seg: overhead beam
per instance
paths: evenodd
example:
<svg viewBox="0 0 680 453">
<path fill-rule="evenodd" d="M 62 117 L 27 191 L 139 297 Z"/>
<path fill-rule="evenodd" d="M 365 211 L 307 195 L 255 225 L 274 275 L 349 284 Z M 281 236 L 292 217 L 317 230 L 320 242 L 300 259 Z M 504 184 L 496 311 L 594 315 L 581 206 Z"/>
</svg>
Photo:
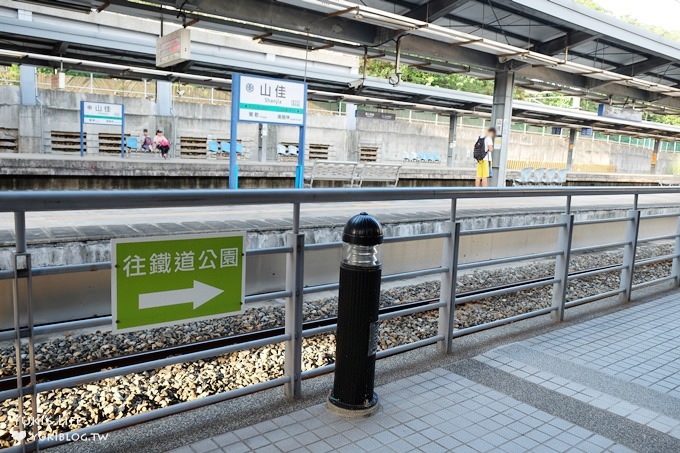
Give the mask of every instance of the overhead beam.
<svg viewBox="0 0 680 453">
<path fill-rule="evenodd" d="M 407 17 L 431 23 L 464 5 L 470 2 L 472 0 L 430 0 L 425 3 L 411 10 L 404 14 Z"/>
<path fill-rule="evenodd" d="M 646 60 L 640 62 L 622 66 L 611 71 L 626 76 L 637 76 L 645 73 L 668 65 L 670 61 L 664 58 L 658 57 L 651 57 Z M 590 87 L 592 89 L 597 89 L 612 83 L 613 82 L 604 82 L 595 80 L 591 80 Z M 659 78 L 672 82 L 669 84 L 672 86 L 677 84 L 676 80 L 668 77 L 660 76 Z"/>
<path fill-rule="evenodd" d="M 498 59 L 493 55 L 460 46 L 453 46 L 437 41 L 412 35 L 406 35 L 401 39 L 400 46 L 400 51 L 406 54 L 421 55 L 425 55 L 479 68 L 494 70 L 498 63 Z"/>
<path fill-rule="evenodd" d="M 457 22 L 474 27 L 477 27 L 484 31 L 488 31 L 499 35 L 515 39 L 522 42 L 527 41 L 527 37 L 518 33 L 513 32 L 507 29 L 503 29 L 501 24 L 495 19 L 491 20 L 487 23 L 481 23 L 477 20 L 470 19 L 451 14 L 447 14 L 445 17 Z"/>
<path fill-rule="evenodd" d="M 577 88 L 584 90 L 595 90 L 599 93 L 610 96 L 614 96 L 639 100 L 645 102 L 653 102 L 658 105 L 668 107 L 674 109 L 680 109 L 680 98 L 664 97 L 660 95 L 636 88 L 615 83 L 608 84 L 593 88 L 592 85 L 592 79 L 576 74 L 572 74 L 545 67 L 533 67 L 527 66 L 518 71 L 518 77 L 525 79 L 537 79 L 565 86 Z"/>
<path fill-rule="evenodd" d="M 643 61 L 620 67 L 612 71 L 619 74 L 629 76 L 636 76 L 668 65 L 670 61 L 661 57 L 653 56 Z"/>
<path fill-rule="evenodd" d="M 543 43 L 538 44 L 534 47 L 534 51 L 548 55 L 554 55 L 563 53 L 565 50 L 596 38 L 599 35 L 595 35 L 582 31 L 573 31 L 562 36 Z"/>
<path fill-rule="evenodd" d="M 256 23 L 265 25 L 269 24 L 281 26 L 303 33 L 325 36 L 331 38 L 371 45 L 377 44 L 381 30 L 385 33 L 386 29 L 337 16 L 331 17 L 325 14 L 307 9 L 293 6 L 284 3 L 265 0 L 231 0 L 227 2 L 220 0 L 195 0 L 185 4 L 184 9 L 189 12 L 195 11 L 237 20 Z M 154 3 L 175 6 L 176 0 L 152 0 Z M 124 0 L 113 0 L 113 3 L 129 7 L 130 3 Z"/>
</svg>

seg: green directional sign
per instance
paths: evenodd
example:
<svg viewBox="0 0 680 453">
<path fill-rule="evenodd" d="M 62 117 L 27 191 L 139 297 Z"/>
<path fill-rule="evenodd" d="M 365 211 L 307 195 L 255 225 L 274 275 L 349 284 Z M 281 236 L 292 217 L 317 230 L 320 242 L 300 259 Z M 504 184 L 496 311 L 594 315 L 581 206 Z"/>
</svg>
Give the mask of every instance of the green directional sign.
<svg viewBox="0 0 680 453">
<path fill-rule="evenodd" d="M 218 233 L 212 234 L 150 237 L 112 240 L 112 311 L 114 331 L 129 331 L 175 324 L 182 322 L 209 319 L 240 312 L 244 301 L 245 273 L 245 233 Z"/>
</svg>

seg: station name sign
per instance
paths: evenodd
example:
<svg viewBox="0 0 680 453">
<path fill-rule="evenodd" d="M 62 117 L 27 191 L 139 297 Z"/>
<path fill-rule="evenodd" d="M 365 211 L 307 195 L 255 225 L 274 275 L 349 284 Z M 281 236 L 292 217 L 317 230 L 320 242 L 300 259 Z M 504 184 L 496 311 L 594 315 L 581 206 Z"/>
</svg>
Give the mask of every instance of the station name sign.
<svg viewBox="0 0 680 453">
<path fill-rule="evenodd" d="M 83 103 L 82 122 L 85 124 L 91 124 L 115 126 L 122 126 L 123 122 L 123 105 L 121 104 L 104 103 L 84 101 Z"/>
<path fill-rule="evenodd" d="M 239 102 L 239 121 L 293 125 L 302 126 L 305 121 L 306 99 L 306 84 L 298 82 L 247 75 L 240 75 Z"/>
</svg>

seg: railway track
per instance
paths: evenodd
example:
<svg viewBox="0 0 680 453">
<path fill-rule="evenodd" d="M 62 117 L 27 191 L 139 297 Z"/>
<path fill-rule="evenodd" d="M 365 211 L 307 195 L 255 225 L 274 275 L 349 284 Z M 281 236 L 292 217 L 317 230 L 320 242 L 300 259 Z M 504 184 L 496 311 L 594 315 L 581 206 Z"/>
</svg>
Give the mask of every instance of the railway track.
<svg viewBox="0 0 680 453">
<path fill-rule="evenodd" d="M 159 359 L 252 341 L 264 339 L 284 334 L 284 327 L 276 327 L 219 338 L 181 345 L 146 351 L 56 368 L 38 371 L 36 375 L 37 382 L 43 382 L 67 378 L 95 372 L 106 369 L 138 364 Z M 544 282 L 552 279 L 553 276 L 529 279 L 489 288 L 467 291 L 458 293 L 457 297 L 480 296 L 492 291 L 512 289 L 523 285 Z M 409 302 L 380 308 L 380 315 L 436 303 L 440 300 L 435 298 L 414 302 Z M 303 322 L 303 330 L 329 326 L 338 322 L 336 317 Z M 14 375 L 0 379 L 0 391 L 10 390 L 16 387 L 18 378 Z M 618 265 L 609 265 L 572 272 L 569 276 L 575 276 L 589 272 L 603 270 L 616 267 Z M 24 385 L 29 385 L 29 376 L 24 376 Z"/>
</svg>

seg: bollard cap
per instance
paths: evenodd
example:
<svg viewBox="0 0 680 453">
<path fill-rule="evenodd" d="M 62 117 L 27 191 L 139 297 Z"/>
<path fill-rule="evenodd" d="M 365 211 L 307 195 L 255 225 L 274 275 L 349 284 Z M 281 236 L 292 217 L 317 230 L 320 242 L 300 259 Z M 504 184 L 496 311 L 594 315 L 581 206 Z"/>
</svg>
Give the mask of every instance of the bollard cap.
<svg viewBox="0 0 680 453">
<path fill-rule="evenodd" d="M 345 225 L 342 238 L 343 242 L 354 245 L 371 246 L 377 245 L 383 243 L 383 232 L 382 227 L 378 220 L 364 212 L 362 212 L 350 219 Z"/>
</svg>

